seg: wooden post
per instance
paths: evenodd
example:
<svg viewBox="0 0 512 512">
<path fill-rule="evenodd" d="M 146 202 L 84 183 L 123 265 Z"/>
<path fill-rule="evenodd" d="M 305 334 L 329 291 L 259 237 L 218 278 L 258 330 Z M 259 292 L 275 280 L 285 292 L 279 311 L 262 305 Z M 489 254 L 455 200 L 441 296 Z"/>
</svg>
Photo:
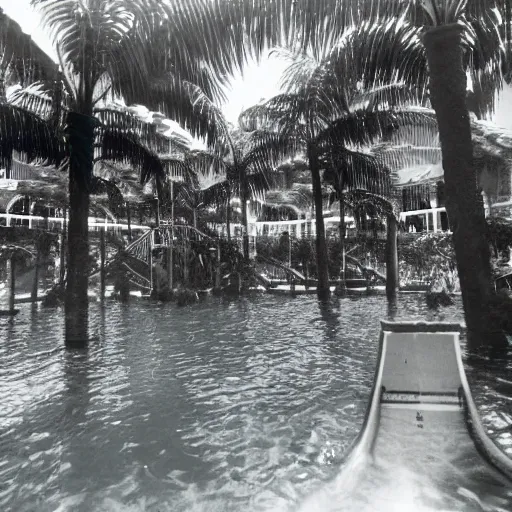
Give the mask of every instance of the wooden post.
<svg viewBox="0 0 512 512">
<path fill-rule="evenodd" d="M 156 221 L 156 227 L 159 228 L 160 226 L 160 215 L 159 200 L 160 199 L 156 198 L 156 209 L 155 213 Z"/>
<path fill-rule="evenodd" d="M 174 224 L 174 188 L 172 179 L 170 184 L 171 198 L 171 226 L 175 225 Z"/>
<path fill-rule="evenodd" d="M 292 248 L 291 233 L 291 229 L 289 229 L 288 234 L 289 243 L 288 252 L 288 265 L 290 269 L 292 266 Z"/>
<path fill-rule="evenodd" d="M 132 241 L 132 236 L 131 221 L 131 217 L 130 204 L 127 200 L 126 203 L 127 218 L 128 230 L 128 242 L 131 243 Z"/>
<path fill-rule="evenodd" d="M 170 293 L 174 289 L 173 276 L 173 242 L 171 238 L 170 246 L 168 247 L 167 254 L 167 274 L 168 286 Z"/>
<path fill-rule="evenodd" d="M 15 258 L 13 254 L 9 260 L 10 267 L 9 272 L 9 283 L 8 308 L 10 312 L 14 311 L 15 307 Z"/>
<path fill-rule="evenodd" d="M 106 280 L 105 264 L 106 256 L 106 241 L 105 230 L 101 228 L 100 233 L 100 299 L 104 300 L 105 296 Z"/>
</svg>

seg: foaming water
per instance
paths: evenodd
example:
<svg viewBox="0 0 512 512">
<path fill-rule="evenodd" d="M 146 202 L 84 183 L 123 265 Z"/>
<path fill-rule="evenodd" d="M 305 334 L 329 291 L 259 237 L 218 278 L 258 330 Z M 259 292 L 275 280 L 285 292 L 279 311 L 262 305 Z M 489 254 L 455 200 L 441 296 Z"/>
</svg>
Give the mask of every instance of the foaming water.
<svg viewBox="0 0 512 512">
<path fill-rule="evenodd" d="M 127 306 L 113 303 L 91 306 L 91 334 L 95 340 L 85 352 L 63 350 L 63 311 L 24 308 L 15 320 L 0 319 L 0 423 L 0 509 L 4 511 L 134 511 L 213 512 L 319 510 L 319 500 L 306 499 L 336 482 L 344 455 L 358 433 L 363 419 L 375 369 L 380 318 L 417 318 L 461 320 L 459 305 L 443 310 L 443 318 L 427 312 L 422 295 L 403 296 L 393 308 L 381 297 L 345 298 L 322 303 L 309 296 L 290 298 L 263 295 L 232 301 L 212 297 L 189 308 L 135 302 Z M 508 359 L 467 368 L 486 427 L 505 450 L 510 437 L 503 426 L 512 413 Z M 383 479 L 381 468 L 368 475 L 368 494 L 352 498 L 350 507 L 335 510 L 370 510 L 370 494 L 380 500 L 388 492 L 408 506 L 407 495 Z M 441 496 L 437 503 L 474 503 L 456 496 Z M 509 496 L 496 496 L 496 503 L 508 502 Z M 334 484 L 335 497 L 344 495 Z M 466 507 L 453 510 L 481 510 Z"/>
</svg>

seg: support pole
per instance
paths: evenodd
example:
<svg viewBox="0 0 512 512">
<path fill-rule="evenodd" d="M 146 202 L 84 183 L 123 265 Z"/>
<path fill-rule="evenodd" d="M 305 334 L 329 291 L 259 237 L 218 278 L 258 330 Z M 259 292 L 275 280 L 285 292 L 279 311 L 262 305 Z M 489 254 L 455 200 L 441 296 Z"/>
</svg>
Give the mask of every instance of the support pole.
<svg viewBox="0 0 512 512">
<path fill-rule="evenodd" d="M 159 200 L 160 199 L 156 198 L 156 212 L 155 210 L 156 218 L 156 227 L 159 228 L 160 226 L 160 211 Z"/>
<path fill-rule="evenodd" d="M 131 243 L 132 241 L 132 236 L 131 221 L 131 217 L 130 204 L 127 200 L 126 203 L 127 218 L 128 230 L 128 242 Z"/>
<path fill-rule="evenodd" d="M 105 230 L 101 228 L 100 233 L 100 299 L 104 300 L 105 297 L 106 279 L 105 263 L 106 257 L 106 243 Z"/>
<path fill-rule="evenodd" d="M 172 179 L 170 183 L 171 201 L 171 218 L 170 241 L 169 253 L 168 266 L 168 277 L 169 289 L 171 293 L 174 288 L 174 225 L 174 188 Z"/>
<path fill-rule="evenodd" d="M 171 239 L 171 244 L 168 248 L 167 253 L 167 278 L 169 291 L 172 292 L 173 288 L 174 288 L 173 277 L 173 250 L 172 241 Z"/>
<path fill-rule="evenodd" d="M 288 265 L 290 269 L 292 266 L 292 248 L 291 233 L 291 229 L 289 229 L 288 234 L 288 238 L 289 242 L 288 247 Z"/>
</svg>

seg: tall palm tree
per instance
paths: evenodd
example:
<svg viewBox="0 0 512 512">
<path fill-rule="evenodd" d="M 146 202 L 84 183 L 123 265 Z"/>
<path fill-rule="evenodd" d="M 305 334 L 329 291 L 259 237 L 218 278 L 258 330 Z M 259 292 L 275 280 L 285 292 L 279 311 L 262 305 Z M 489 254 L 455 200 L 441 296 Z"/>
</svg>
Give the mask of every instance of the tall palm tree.
<svg viewBox="0 0 512 512">
<path fill-rule="evenodd" d="M 335 197 L 339 202 L 340 225 L 339 225 L 342 262 L 341 289 L 345 289 L 345 242 L 346 230 L 345 219 L 347 194 L 356 197 L 361 203 L 361 197 L 365 197 L 366 193 L 382 196 L 389 196 L 391 191 L 391 175 L 387 167 L 381 164 L 379 160 L 370 154 L 350 150 L 342 146 L 337 148 L 330 147 L 324 162 L 323 180 L 333 188 Z M 397 277 L 393 271 L 396 266 L 394 260 L 389 259 L 387 267 L 388 297 L 392 299 L 396 294 L 396 283 Z M 396 237 L 393 221 L 388 214 L 388 234 L 390 238 Z"/>
<path fill-rule="evenodd" d="M 386 135 L 401 124 L 429 120 L 427 116 L 418 111 L 406 111 L 399 106 L 401 102 L 412 98 L 421 101 L 423 91 L 415 91 L 400 83 L 384 86 L 378 82 L 378 77 L 371 78 L 362 71 L 359 62 L 372 52 L 371 47 L 362 48 L 356 41 L 355 34 L 363 38 L 374 31 L 373 27 L 367 25 L 342 38 L 333 45 L 330 52 L 319 60 L 310 54 L 285 50 L 280 53 L 290 59 L 290 64 L 283 76 L 283 93 L 261 105 L 249 109 L 241 115 L 241 123 L 248 130 L 263 126 L 274 129 L 286 143 L 283 149 L 283 156 L 295 156 L 289 152 L 301 150 L 306 154 L 311 174 L 315 210 L 318 281 L 317 292 L 320 297 L 330 294 L 327 249 L 323 217 L 322 172 L 327 168 L 341 169 L 349 160 L 359 164 L 360 172 L 368 171 L 370 156 L 361 154 L 358 150 Z M 396 29 L 400 30 L 399 24 L 395 23 Z"/>
<path fill-rule="evenodd" d="M 419 27 L 429 71 L 429 96 L 438 121 L 443 163 L 447 211 L 452 229 L 463 302 L 471 345 L 503 345 L 507 342 L 503 334 L 494 332 L 490 316 L 494 296 L 489 249 L 486 238 L 486 225 L 482 198 L 474 165 L 467 91 L 467 74 L 471 76 L 475 93 L 471 99 L 474 109 L 478 115 L 492 110 L 495 90 L 500 87 L 503 79 L 502 71 L 510 65 L 510 2 L 500 0 L 454 0 L 411 2 L 397 0 L 390 2 L 389 15 L 395 15 L 405 7 L 404 22 Z M 502 46 L 503 38 L 506 43 L 506 52 Z M 504 24 L 499 14 L 504 14 Z"/>
<path fill-rule="evenodd" d="M 217 122 L 225 125 L 224 135 L 214 149 L 191 150 L 181 158 L 165 162 L 174 173 L 186 177 L 175 191 L 185 206 L 192 210 L 195 218 L 198 207 L 218 206 L 225 208 L 228 239 L 230 239 L 231 201 L 237 196 L 240 200 L 243 231 L 242 244 L 244 258 L 247 262 L 249 258 L 249 245 L 247 204 L 249 200 L 261 197 L 269 188 L 276 162 L 267 153 L 271 134 L 268 134 L 263 143 L 261 141 L 264 134 L 260 132 L 250 134 L 230 128 L 219 110 Z"/>
<path fill-rule="evenodd" d="M 163 9 L 162 2 L 152 0 L 32 0 L 31 4 L 40 11 L 44 25 L 50 32 L 59 57 L 59 64 L 62 70 L 64 87 L 69 98 L 69 110 L 66 116 L 66 152 L 69 157 L 69 197 L 70 201 L 68 275 L 66 294 L 66 338 L 69 344 L 86 345 L 88 306 L 87 289 L 88 231 L 87 216 L 94 155 L 95 130 L 98 124 L 93 107 L 108 93 L 125 99 L 128 104 L 141 103 L 155 110 L 163 111 L 189 127 L 193 133 L 205 136 L 210 143 L 216 136 L 215 129 L 195 106 L 193 101 L 182 101 L 187 97 L 194 97 L 196 84 L 208 94 L 219 94 L 218 82 L 194 52 L 198 45 L 172 46 L 176 39 L 180 41 L 205 38 L 198 26 L 201 19 L 201 1 L 186 3 L 175 1 L 167 3 Z"/>
<path fill-rule="evenodd" d="M 223 39 L 210 54 L 209 61 L 214 68 L 225 70 L 230 67 L 223 58 L 234 49 L 231 66 L 241 65 L 247 54 L 261 54 L 264 40 L 270 47 L 285 41 L 297 48 L 309 48 L 318 56 L 326 55 L 328 48 L 351 30 L 367 23 L 373 26 L 389 26 L 387 41 L 382 36 L 383 32 L 378 29 L 365 40 L 359 40 L 362 45 L 372 45 L 374 55 L 360 59 L 360 65 L 366 69 L 366 77 L 388 76 L 388 82 L 396 80 L 398 75 L 406 75 L 430 91 L 432 104 L 438 116 L 446 183 L 447 209 L 452 223 L 457 226 L 454 236 L 464 307 L 468 328 L 476 344 L 504 344 L 505 336 L 494 336 L 489 321 L 489 305 L 493 299 L 488 249 L 484 241 L 485 223 L 472 162 L 466 84 L 466 75 L 471 74 L 474 92 L 471 98 L 474 110 L 480 115 L 493 110 L 494 92 L 501 87 L 503 78 L 511 80 L 511 23 L 512 11 L 509 0 L 348 0 L 340 3 L 335 0 L 283 0 L 276 2 L 253 0 L 234 0 L 222 8 L 220 0 L 213 3 L 221 13 L 216 20 L 229 20 L 232 27 L 239 27 L 245 38 L 239 34 Z M 415 34 L 404 47 L 403 35 L 406 31 Z M 390 20 L 399 17 L 401 28 L 398 32 Z M 216 17 L 212 6 L 211 19 Z"/>
<path fill-rule="evenodd" d="M 168 153 L 171 142 L 169 138 L 158 133 L 156 126 L 140 119 L 129 110 L 112 103 L 101 102 L 93 111 L 93 118 L 95 122 L 93 156 L 94 169 L 88 181 L 86 192 L 90 194 L 106 194 L 110 203 L 117 211 L 121 211 L 124 201 L 122 193 L 117 184 L 133 185 L 133 173 L 137 174 L 139 182 L 143 185 L 154 178 L 156 192 L 161 195 L 165 176 L 164 160 L 159 154 Z M 58 173 L 66 170 L 68 164 L 62 137 L 64 130 L 63 122 L 69 109 L 70 99 L 65 90 L 60 98 L 61 102 L 57 105 L 43 83 L 38 83 L 13 92 L 9 98 L 10 102 L 2 105 L 5 113 L 0 110 L 2 140 L 5 147 L 11 150 L 10 154 L 6 153 L 6 157 L 12 159 L 12 150 L 22 151 L 24 155 L 45 156 L 53 146 L 56 150 L 47 159 L 55 163 L 62 160 Z M 131 175 L 127 181 L 126 176 L 118 167 L 119 164 L 130 167 Z M 68 243 L 68 258 L 73 249 Z M 66 283 L 72 278 L 68 269 Z M 84 269 L 85 277 L 88 278 L 88 272 Z M 56 116 L 60 122 L 54 123 Z M 12 138 L 13 144 L 8 144 Z"/>
</svg>

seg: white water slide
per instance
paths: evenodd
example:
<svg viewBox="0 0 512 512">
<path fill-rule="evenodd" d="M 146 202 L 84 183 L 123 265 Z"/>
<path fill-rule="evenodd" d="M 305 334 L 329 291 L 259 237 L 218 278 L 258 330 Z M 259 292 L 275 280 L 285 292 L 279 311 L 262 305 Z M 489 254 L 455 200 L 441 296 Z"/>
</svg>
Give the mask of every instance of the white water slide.
<svg viewBox="0 0 512 512">
<path fill-rule="evenodd" d="M 383 512 L 496 511 L 503 512 L 512 510 L 512 462 L 488 437 L 481 423 L 464 371 L 459 344 L 460 325 L 445 323 L 398 323 L 382 322 L 378 363 L 371 397 L 363 427 L 346 460 L 338 477 L 320 492 L 308 499 L 300 508 L 301 512 L 333 511 L 361 512 L 378 511 Z"/>
</svg>

